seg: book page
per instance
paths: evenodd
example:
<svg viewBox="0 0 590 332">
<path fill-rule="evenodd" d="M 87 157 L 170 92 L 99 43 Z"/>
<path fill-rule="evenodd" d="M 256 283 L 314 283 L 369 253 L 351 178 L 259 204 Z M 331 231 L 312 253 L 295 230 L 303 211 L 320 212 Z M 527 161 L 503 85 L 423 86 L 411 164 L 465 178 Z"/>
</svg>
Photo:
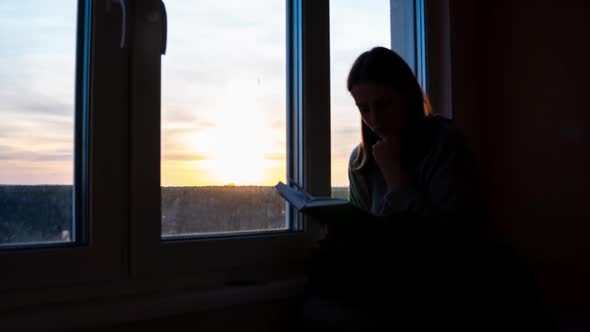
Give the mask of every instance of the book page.
<svg viewBox="0 0 590 332">
<path fill-rule="evenodd" d="M 298 191 L 280 181 L 274 188 L 281 196 L 296 208 L 300 211 L 305 206 L 308 200 L 305 194 L 300 191 Z"/>
</svg>

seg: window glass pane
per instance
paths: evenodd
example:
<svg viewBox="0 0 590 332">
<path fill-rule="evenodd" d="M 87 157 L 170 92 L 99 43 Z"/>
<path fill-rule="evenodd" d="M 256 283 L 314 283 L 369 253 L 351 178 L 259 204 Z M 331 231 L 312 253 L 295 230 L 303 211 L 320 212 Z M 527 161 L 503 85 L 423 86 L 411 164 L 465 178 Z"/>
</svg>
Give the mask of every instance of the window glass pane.
<svg viewBox="0 0 590 332">
<path fill-rule="evenodd" d="M 346 0 L 331 0 L 330 5 L 330 32 L 331 104 L 331 155 L 332 193 L 333 197 L 348 198 L 348 163 L 352 151 L 360 142 L 360 116 L 353 99 L 347 90 L 346 83 L 348 72 L 356 58 L 363 52 L 373 47 L 378 46 L 390 47 L 390 0 L 366 0 L 362 1 Z"/>
<path fill-rule="evenodd" d="M 162 211 L 162 236 L 196 235 L 286 229 L 285 202 L 270 187 L 286 177 L 286 39 L 285 1 L 267 0 L 243 1 L 207 1 L 175 0 L 167 2 L 168 22 L 168 42 L 167 53 L 162 59 L 162 154 L 161 159 Z"/>
<path fill-rule="evenodd" d="M 75 94 L 76 40 L 77 0 L 2 0 L 0 4 L 0 209 L 0 246 L 20 244 L 35 244 L 53 242 L 68 242 L 72 240 L 73 220 L 73 189 Z"/>
</svg>

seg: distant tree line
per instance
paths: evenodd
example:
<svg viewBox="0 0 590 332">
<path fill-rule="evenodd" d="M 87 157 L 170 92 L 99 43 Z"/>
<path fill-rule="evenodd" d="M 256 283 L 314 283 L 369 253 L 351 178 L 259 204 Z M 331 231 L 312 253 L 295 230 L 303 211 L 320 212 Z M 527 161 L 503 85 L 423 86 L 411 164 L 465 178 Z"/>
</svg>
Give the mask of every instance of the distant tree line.
<svg viewBox="0 0 590 332">
<path fill-rule="evenodd" d="M 0 189 L 0 244 L 25 242 L 54 241 L 59 241 L 70 232 L 72 220 L 72 186 L 63 185 L 49 186 L 12 186 L 2 185 Z"/>
<path fill-rule="evenodd" d="M 255 186 L 211 186 L 207 187 L 163 187 L 161 192 L 162 206 L 162 235 L 170 235 L 215 233 L 282 229 L 286 228 L 285 202 L 271 187 Z M 69 240 L 72 227 L 72 186 L 12 186 L 0 185 L 0 244 L 40 242 Z M 347 188 L 333 188 L 332 193 L 334 197 L 347 198 L 348 193 Z"/>
<path fill-rule="evenodd" d="M 285 202 L 272 188 L 259 186 L 213 186 L 209 187 L 162 187 L 162 231 L 165 235 L 237 231 L 254 230 L 268 230 L 285 228 Z"/>
</svg>

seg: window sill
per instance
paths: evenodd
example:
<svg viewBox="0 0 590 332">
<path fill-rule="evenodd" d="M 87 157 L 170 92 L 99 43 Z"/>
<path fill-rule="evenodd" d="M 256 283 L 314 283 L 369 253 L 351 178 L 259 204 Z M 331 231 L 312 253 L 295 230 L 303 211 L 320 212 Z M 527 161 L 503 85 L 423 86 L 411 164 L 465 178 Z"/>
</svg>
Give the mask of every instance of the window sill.
<svg viewBox="0 0 590 332">
<path fill-rule="evenodd" d="M 306 279 L 303 277 L 291 279 L 278 280 L 262 284 L 245 285 L 235 284 L 213 287 L 196 286 L 176 287 L 163 291 L 159 288 L 153 287 L 147 291 L 129 293 L 126 284 L 116 285 L 119 292 L 111 290 L 111 296 L 97 296 L 79 299 L 75 301 L 57 302 L 45 304 L 26 305 L 15 309 L 0 312 L 0 324 L 7 329 L 16 328 L 48 328 L 75 329 L 89 327 L 99 327 L 147 320 L 188 313 L 225 308 L 232 306 L 264 302 L 302 296 Z M 75 292 L 75 290 L 69 289 L 65 292 Z"/>
</svg>

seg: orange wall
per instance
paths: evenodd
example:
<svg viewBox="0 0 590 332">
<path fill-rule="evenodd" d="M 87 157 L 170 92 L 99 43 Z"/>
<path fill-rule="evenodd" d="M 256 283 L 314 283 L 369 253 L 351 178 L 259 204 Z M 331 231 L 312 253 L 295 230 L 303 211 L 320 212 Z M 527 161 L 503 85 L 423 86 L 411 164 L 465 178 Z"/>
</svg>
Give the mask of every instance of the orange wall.
<svg viewBox="0 0 590 332">
<path fill-rule="evenodd" d="M 559 307 L 585 305 L 590 302 L 590 108 L 588 104 L 590 93 L 590 22 L 590 1 L 557 2 L 553 1 L 465 0 L 450 0 L 451 45 L 453 84 L 453 114 L 457 123 L 465 129 L 472 143 L 479 153 L 482 170 L 482 183 L 489 210 L 504 237 L 528 262 L 537 282 L 542 297 L 546 304 Z"/>
</svg>

